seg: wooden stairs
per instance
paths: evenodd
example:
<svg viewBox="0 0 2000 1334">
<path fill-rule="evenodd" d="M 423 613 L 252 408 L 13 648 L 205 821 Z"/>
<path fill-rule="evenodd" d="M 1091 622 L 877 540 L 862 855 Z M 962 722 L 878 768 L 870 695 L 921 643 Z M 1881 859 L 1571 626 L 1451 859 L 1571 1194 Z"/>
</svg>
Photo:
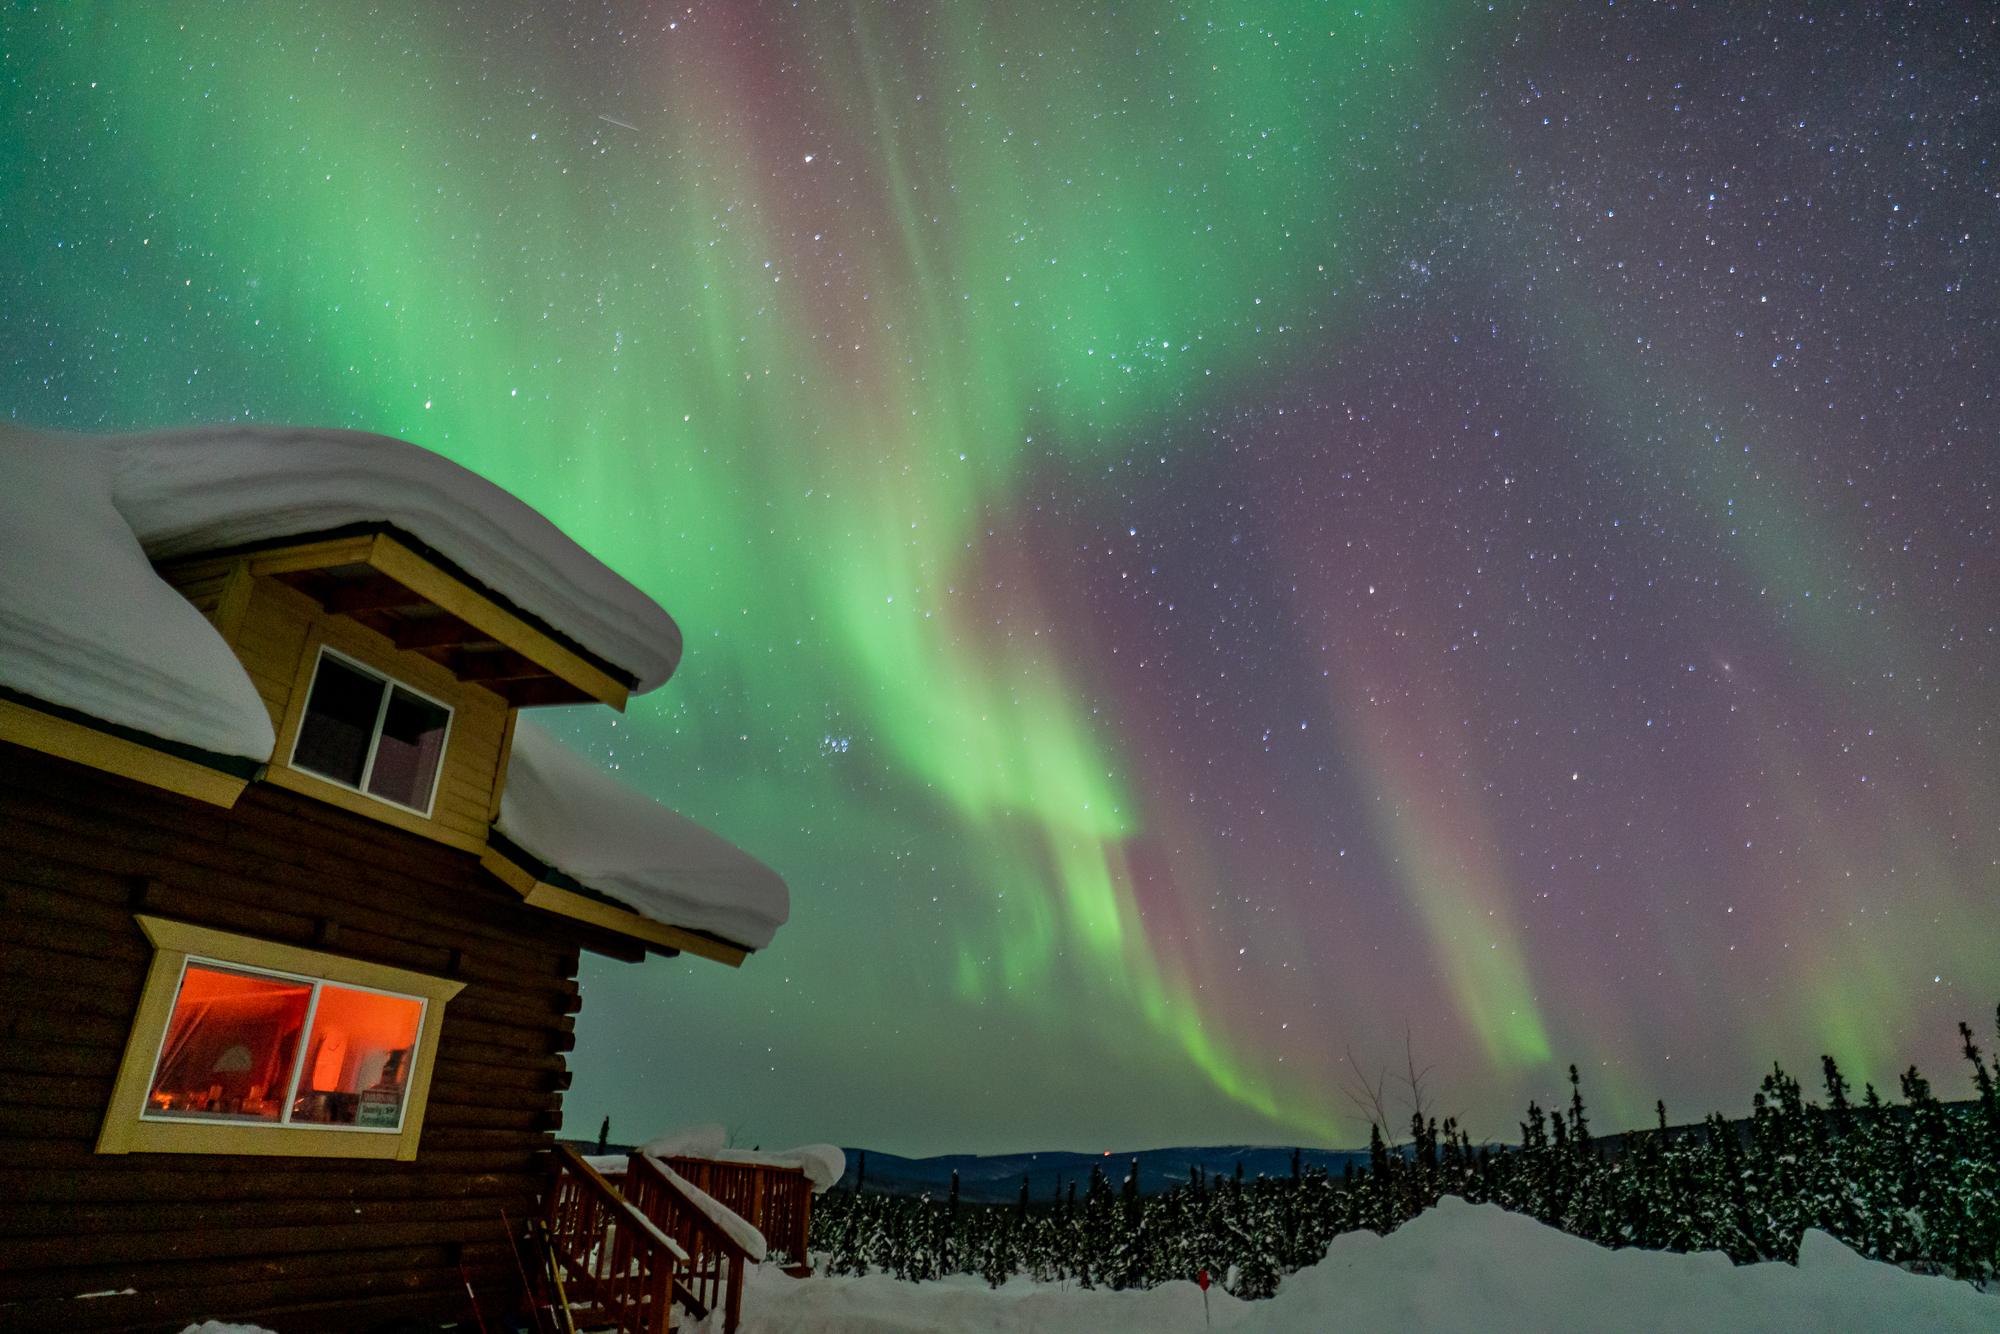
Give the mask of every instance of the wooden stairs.
<svg viewBox="0 0 2000 1334">
<path fill-rule="evenodd" d="M 542 1226 L 557 1302 L 573 1329 L 611 1327 L 623 1334 L 664 1334 L 685 1319 L 703 1320 L 713 1311 L 723 1311 L 723 1334 L 735 1334 L 739 1324 L 742 1287 L 751 1258 L 746 1250 L 651 1159 L 634 1153 L 616 1184 L 565 1145 L 552 1149 L 552 1179 L 546 1192 Z"/>
</svg>

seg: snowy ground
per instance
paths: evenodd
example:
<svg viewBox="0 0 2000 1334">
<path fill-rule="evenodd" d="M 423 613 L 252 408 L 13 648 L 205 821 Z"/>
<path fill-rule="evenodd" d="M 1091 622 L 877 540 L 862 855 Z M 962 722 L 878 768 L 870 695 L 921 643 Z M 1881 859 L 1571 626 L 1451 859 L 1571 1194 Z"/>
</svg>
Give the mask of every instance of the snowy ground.
<svg viewBox="0 0 2000 1334">
<path fill-rule="evenodd" d="M 1859 1256 L 1821 1232 L 1809 1233 L 1797 1267 L 1777 1263 L 1735 1267 L 1720 1253 L 1693 1255 L 1602 1248 L 1496 1207 L 1447 1199 L 1386 1238 L 1359 1231 L 1336 1239 L 1324 1263 L 1285 1279 L 1274 1300 L 1244 1303 L 1211 1288 L 1210 1319 L 1215 1330 L 1277 1334 L 1355 1330 L 1484 1334 L 1577 1331 L 2000 1331 L 2000 1299 L 1951 1280 L 1918 1276 Z M 1131 1292 L 1083 1291 L 1014 1279 L 996 1291 L 971 1275 L 919 1285 L 884 1277 L 791 1279 L 768 1271 L 752 1276 L 742 1306 L 744 1334 L 844 1334 L 865 1331 L 952 1331 L 967 1334 L 1110 1334 L 1204 1329 L 1202 1294 L 1191 1281 Z"/>
<path fill-rule="evenodd" d="M 1918 1276 L 1861 1257 L 1821 1232 L 1808 1233 L 1798 1267 L 1774 1263 L 1735 1267 L 1722 1255 L 1607 1250 L 1494 1206 L 1447 1199 L 1384 1239 L 1365 1231 L 1340 1236 L 1322 1264 L 1285 1279 L 1274 1300 L 1244 1303 L 1211 1288 L 1207 1327 L 1242 1334 L 1326 1334 L 1333 1331 L 1393 1331 L 1397 1334 L 1546 1334 L 1597 1332 L 1898 1332 L 1929 1334 L 2000 1330 L 2000 1298 L 1948 1279 Z M 742 1303 L 742 1334 L 1148 1334 L 1205 1329 L 1202 1294 L 1192 1281 L 1124 1292 L 1036 1284 L 1017 1277 L 995 1291 L 971 1275 L 917 1285 L 887 1277 L 791 1279 L 769 1266 L 753 1274 Z M 210 1323 L 183 1334 L 251 1334 L 251 1328 Z"/>
</svg>

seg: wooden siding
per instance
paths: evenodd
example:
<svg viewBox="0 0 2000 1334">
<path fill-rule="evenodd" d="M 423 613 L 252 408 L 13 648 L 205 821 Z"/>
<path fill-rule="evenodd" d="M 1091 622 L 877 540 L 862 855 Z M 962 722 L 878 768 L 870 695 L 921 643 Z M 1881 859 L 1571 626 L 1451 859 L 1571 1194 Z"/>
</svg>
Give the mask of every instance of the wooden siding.
<svg viewBox="0 0 2000 1334">
<path fill-rule="evenodd" d="M 529 1217 L 542 1183 L 538 1158 L 558 1126 L 576 1003 L 579 945 L 630 958 L 630 944 L 528 908 L 465 853 L 262 783 L 226 811 L 3 743 L 0 750 L 0 1098 L 0 1199 L 0 1328 L 173 1331 L 204 1317 L 250 1318 L 281 1329 L 358 1330 L 407 1313 L 445 1321 L 470 1318 L 457 1266 L 462 1260 L 488 1314 L 511 1309 L 520 1283 L 500 1219 Z M 134 911 L 461 979 L 468 985 L 447 1005 L 418 1156 L 414 1162 L 92 1152 L 151 955 Z"/>
</svg>

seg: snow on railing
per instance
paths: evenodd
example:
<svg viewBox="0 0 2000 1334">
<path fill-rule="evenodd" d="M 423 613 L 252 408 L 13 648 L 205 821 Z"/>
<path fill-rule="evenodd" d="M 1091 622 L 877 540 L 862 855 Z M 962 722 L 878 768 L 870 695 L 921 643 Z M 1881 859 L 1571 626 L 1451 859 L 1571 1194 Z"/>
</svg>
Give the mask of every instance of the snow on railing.
<svg viewBox="0 0 2000 1334">
<path fill-rule="evenodd" d="M 636 1153 L 629 1160 L 622 1186 L 631 1203 L 679 1246 L 689 1258 L 675 1283 L 682 1302 L 699 1315 L 719 1308 L 724 1314 L 723 1334 L 734 1334 L 739 1322 L 742 1289 L 748 1266 L 764 1258 L 763 1238 L 756 1229 L 654 1158 Z"/>
<path fill-rule="evenodd" d="M 671 1311 L 677 1301 L 699 1319 L 707 1313 L 681 1281 L 696 1268 L 689 1251 L 624 1197 L 574 1151 L 558 1144 L 553 1151 L 554 1178 L 548 1190 L 544 1214 L 551 1254 L 568 1301 L 589 1322 L 614 1324 L 623 1334 L 663 1334 L 671 1327 Z"/>
</svg>

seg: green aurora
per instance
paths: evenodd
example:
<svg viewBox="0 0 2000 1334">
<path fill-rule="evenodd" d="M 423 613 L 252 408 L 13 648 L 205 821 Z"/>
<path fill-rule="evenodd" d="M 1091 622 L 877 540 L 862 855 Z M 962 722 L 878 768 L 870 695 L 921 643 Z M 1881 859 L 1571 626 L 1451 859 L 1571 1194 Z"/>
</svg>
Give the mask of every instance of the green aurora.
<svg viewBox="0 0 2000 1334">
<path fill-rule="evenodd" d="M 751 1137 L 938 1151 L 1222 1141 L 1349 1143 L 1366 1134 L 1343 1092 L 1415 1047 L 1443 1107 L 1496 1137 L 1575 1060 L 1609 1119 L 1642 1121 L 1658 1095 L 1693 1118 L 1777 1059 L 1802 1069 L 1823 1049 L 1879 1083 L 1912 1058 L 1944 1074 L 1952 1022 L 2000 994 L 1991 688 L 1967 658 L 1991 652 L 1993 591 L 1901 569 L 1867 505 L 1826 490 L 1886 437 L 1849 425 L 1865 376 L 1837 391 L 1834 435 L 1742 348 L 1791 339 L 1805 316 L 1703 314 L 1654 160 L 1640 97 L 1681 85 L 1662 56 L 1605 112 L 1611 55 L 1561 83 L 1570 36 L 1484 5 L 1163 4 L 1087 13 L 1060 6 L 609 6 L 600 14 L 331 11 L 258 3 L 211 7 L 80 5 L 6 15 L 5 313 L 15 416 L 93 431 L 245 416 L 381 430 L 438 450 L 520 494 L 673 612 L 690 646 L 678 678 L 619 718 L 578 710 L 553 719 L 583 750 L 774 864 L 794 886 L 794 921 L 745 969 L 592 961 L 572 1118 L 637 1134 L 719 1118 Z M 1916 492 L 1930 460 L 1882 460 L 1870 488 Z M 1772 125 L 1828 104 L 1801 84 L 1770 92 Z M 1573 158 L 1529 130 L 1561 99 Z M 1938 561 L 1957 531 L 1927 516 L 1905 523 Z M 1658 716 L 1685 752 L 1637 738 Z M 1635 679 L 1632 655 L 1691 679 Z M 1561 593 L 1526 590 L 1556 560 Z"/>
</svg>

